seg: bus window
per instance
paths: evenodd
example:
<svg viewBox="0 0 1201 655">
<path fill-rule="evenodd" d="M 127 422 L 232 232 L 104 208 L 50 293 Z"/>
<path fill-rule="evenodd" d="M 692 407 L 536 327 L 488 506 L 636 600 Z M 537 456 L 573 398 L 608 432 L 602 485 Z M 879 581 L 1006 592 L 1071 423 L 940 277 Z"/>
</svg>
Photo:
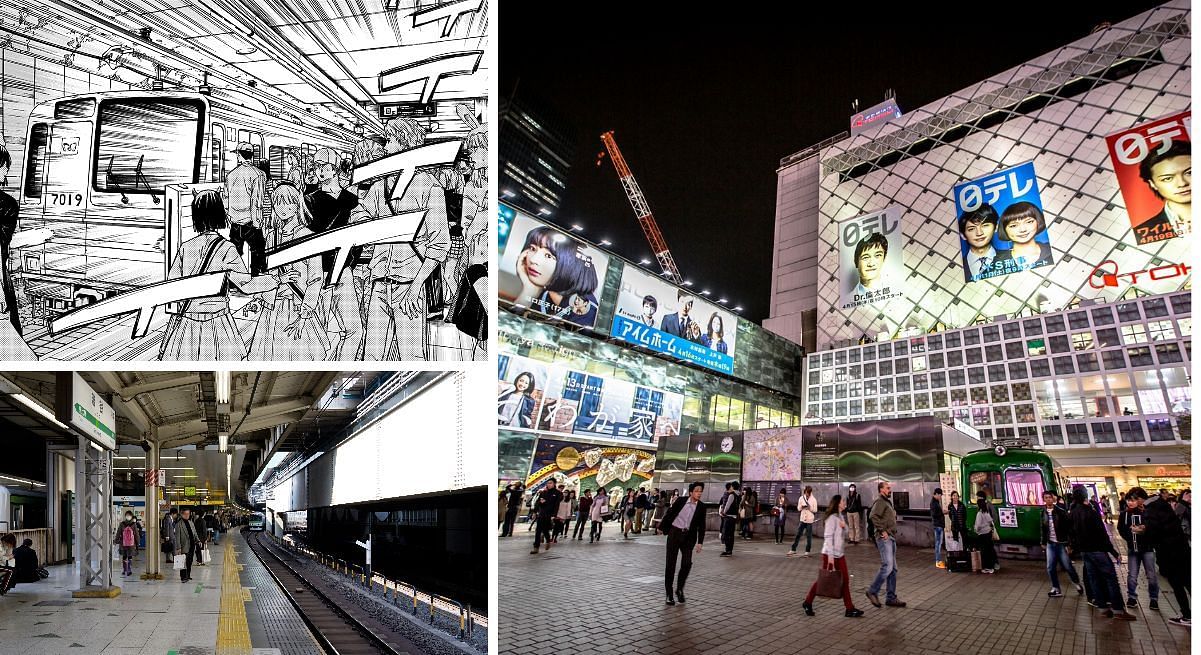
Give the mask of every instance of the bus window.
<svg viewBox="0 0 1201 655">
<path fill-rule="evenodd" d="M 225 129 L 222 124 L 213 122 L 211 136 L 210 179 L 211 182 L 220 182 L 224 181 L 224 171 Z"/>
<path fill-rule="evenodd" d="M 203 102 L 191 99 L 132 99 L 103 101 L 100 108 L 97 141 L 94 189 L 102 192 L 127 194 L 161 194 L 167 184 L 198 183 L 198 141 L 203 120 Z"/>
<path fill-rule="evenodd" d="M 972 473 L 970 477 L 970 486 L 969 491 L 970 497 L 963 499 L 965 503 L 976 503 L 978 492 L 984 491 L 990 502 L 998 498 L 998 491 L 1002 489 L 1002 479 L 1000 471 L 978 471 Z"/>
<path fill-rule="evenodd" d="M 30 198 L 41 198 L 44 175 L 44 168 L 49 131 L 46 123 L 38 123 L 32 126 L 30 140 L 26 148 L 24 196 Z"/>
<path fill-rule="evenodd" d="M 1005 478 L 1006 497 L 1011 505 L 1042 505 L 1042 493 L 1045 489 L 1041 470 L 1033 469 L 1015 469 L 1006 471 Z"/>
</svg>

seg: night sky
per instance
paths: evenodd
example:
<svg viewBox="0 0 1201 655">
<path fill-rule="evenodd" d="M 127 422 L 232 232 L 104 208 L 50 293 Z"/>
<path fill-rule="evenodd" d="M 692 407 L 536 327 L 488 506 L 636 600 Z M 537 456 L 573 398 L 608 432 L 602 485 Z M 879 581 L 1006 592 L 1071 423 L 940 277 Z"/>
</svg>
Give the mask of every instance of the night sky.
<svg viewBox="0 0 1201 655">
<path fill-rule="evenodd" d="M 777 170 L 780 159 L 848 128 L 852 100 L 858 98 L 863 110 L 883 100 L 886 89 L 893 88 L 902 111 L 910 111 L 1089 34 L 1098 22 L 1118 22 L 1160 4 L 1153 2 L 1089 3 L 1005 2 L 973 4 L 970 17 L 989 14 L 988 23 L 950 12 L 920 16 L 886 3 L 839 3 L 832 6 L 849 17 L 841 24 L 776 10 L 775 3 L 734 3 L 723 13 L 697 10 L 697 3 L 594 3 L 549 3 L 512 0 L 499 5 L 500 94 L 537 94 L 574 121 L 579 141 L 563 208 L 551 219 L 563 225 L 580 223 L 589 241 L 611 240 L 612 250 L 634 261 L 653 258 L 610 162 L 595 166 L 602 131 L 611 129 L 647 199 L 679 267 L 697 290 L 710 289 L 712 301 L 724 296 L 747 318 L 759 323 L 768 315 Z"/>
</svg>

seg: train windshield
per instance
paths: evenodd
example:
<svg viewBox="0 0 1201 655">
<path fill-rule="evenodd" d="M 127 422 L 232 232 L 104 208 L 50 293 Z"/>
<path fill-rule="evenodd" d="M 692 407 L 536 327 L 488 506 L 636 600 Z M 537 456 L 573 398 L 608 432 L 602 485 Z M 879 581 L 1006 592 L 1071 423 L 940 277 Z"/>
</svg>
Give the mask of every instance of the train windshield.
<svg viewBox="0 0 1201 655">
<path fill-rule="evenodd" d="M 99 114 L 93 187 L 96 191 L 129 194 L 163 193 L 165 185 L 181 183 L 194 183 L 198 181 L 198 139 L 204 118 L 202 101 L 194 99 L 139 98 L 138 99 L 102 101 Z"/>
<path fill-rule="evenodd" d="M 46 123 L 37 123 L 32 126 L 30 132 L 30 139 L 26 149 L 26 162 L 24 170 L 25 177 L 24 196 L 31 198 L 41 198 L 42 194 L 44 167 L 47 145 L 49 137 L 49 129 Z"/>
<path fill-rule="evenodd" d="M 1012 469 L 1007 471 L 1005 475 L 1006 491 L 1006 497 L 1011 505 L 1042 505 L 1042 495 L 1045 489 L 1041 470 L 1026 469 L 1022 470 Z"/>
</svg>

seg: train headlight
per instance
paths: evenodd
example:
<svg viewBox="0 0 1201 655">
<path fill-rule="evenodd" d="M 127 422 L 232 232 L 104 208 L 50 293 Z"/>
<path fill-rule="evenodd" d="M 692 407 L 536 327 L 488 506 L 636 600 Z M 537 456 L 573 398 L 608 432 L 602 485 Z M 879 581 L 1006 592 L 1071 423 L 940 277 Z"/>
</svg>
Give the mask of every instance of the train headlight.
<svg viewBox="0 0 1201 655">
<path fill-rule="evenodd" d="M 994 449 L 995 454 L 999 457 L 1004 457 L 1007 451 L 1005 446 L 1001 445 L 997 445 Z"/>
</svg>

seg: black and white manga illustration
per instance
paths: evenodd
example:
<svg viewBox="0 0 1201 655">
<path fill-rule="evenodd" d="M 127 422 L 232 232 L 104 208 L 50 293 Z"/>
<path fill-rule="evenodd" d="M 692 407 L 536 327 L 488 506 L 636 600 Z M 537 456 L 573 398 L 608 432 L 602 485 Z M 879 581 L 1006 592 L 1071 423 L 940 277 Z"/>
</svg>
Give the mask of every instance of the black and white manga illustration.
<svg viewBox="0 0 1201 655">
<path fill-rule="evenodd" d="M 0 360 L 329 361 L 449 361 L 486 359 L 489 233 L 488 161 L 489 133 L 488 7 L 486 0 L 299 0 L 204 0 L 190 4 L 151 0 L 20 0 L 0 5 L 0 249 L 3 260 L 3 318 L 0 322 Z"/>
</svg>

